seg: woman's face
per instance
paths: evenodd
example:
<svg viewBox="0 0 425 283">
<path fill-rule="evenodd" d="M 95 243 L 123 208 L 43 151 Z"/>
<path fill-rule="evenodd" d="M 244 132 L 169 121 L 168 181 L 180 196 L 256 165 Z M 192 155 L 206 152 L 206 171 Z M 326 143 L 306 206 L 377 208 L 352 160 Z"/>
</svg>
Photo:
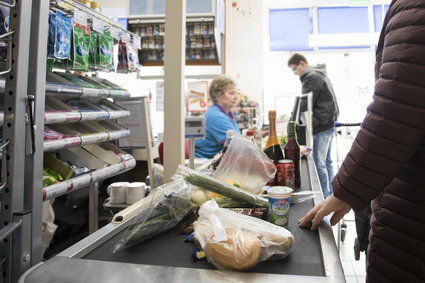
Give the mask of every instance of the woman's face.
<svg viewBox="0 0 425 283">
<path fill-rule="evenodd" d="M 229 86 L 225 92 L 224 94 L 218 96 L 217 99 L 218 103 L 217 104 L 219 105 L 227 112 L 236 105 L 238 97 L 237 92 L 235 86 Z"/>
</svg>

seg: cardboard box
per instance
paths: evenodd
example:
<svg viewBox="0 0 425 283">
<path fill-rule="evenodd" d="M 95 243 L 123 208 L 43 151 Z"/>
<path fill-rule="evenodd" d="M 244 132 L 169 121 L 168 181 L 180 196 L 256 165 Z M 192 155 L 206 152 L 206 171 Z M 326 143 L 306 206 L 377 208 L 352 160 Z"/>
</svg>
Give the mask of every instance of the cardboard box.
<svg viewBox="0 0 425 283">
<path fill-rule="evenodd" d="M 58 159 L 55 155 L 50 153 L 46 153 L 45 155 L 44 153 L 44 166 L 54 170 L 59 173 L 64 180 L 67 180 L 71 178 L 74 172 L 75 171 L 68 166 L 67 166 L 63 161 Z"/>
<path fill-rule="evenodd" d="M 83 148 L 96 157 L 101 160 L 109 164 L 117 164 L 121 162 L 121 159 L 114 151 L 108 150 L 96 144 L 91 144 L 87 145 L 84 145 Z"/>
<path fill-rule="evenodd" d="M 103 168 L 108 165 L 107 163 L 99 159 L 84 149 L 82 148 L 76 147 L 74 148 L 68 148 L 58 151 L 59 156 L 61 160 L 68 161 L 77 166 L 82 167 L 87 167 L 91 169 L 99 169 Z"/>
</svg>

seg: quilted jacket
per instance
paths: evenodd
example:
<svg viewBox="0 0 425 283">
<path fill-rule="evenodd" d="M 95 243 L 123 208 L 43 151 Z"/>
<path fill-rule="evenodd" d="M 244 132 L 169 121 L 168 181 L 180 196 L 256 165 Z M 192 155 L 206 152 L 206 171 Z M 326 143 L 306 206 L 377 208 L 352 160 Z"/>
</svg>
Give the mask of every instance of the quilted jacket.
<svg viewBox="0 0 425 283">
<path fill-rule="evenodd" d="M 334 195 L 348 203 L 357 211 L 362 210 L 372 201 L 371 231 L 369 237 L 370 243 L 368 251 L 367 282 L 425 282 L 425 0 L 393 0 L 385 18 L 376 55 L 376 79 L 373 101 L 368 107 L 367 115 L 362 123 L 361 128 L 340 170 L 333 180 Z"/>
</svg>

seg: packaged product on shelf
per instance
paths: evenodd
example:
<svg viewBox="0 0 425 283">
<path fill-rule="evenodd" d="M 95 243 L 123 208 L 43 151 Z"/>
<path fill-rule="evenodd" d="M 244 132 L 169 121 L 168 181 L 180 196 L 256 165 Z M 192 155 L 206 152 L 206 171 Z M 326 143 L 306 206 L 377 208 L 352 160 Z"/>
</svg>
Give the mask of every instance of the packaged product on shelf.
<svg viewBox="0 0 425 283">
<path fill-rule="evenodd" d="M 148 48 L 153 49 L 155 48 L 155 40 L 153 37 L 149 39 L 149 41 Z"/>
<path fill-rule="evenodd" d="M 196 47 L 201 48 L 203 47 L 203 42 L 202 38 L 197 38 L 196 41 Z"/>
<path fill-rule="evenodd" d="M 145 48 L 149 48 L 149 39 L 147 38 L 143 38 L 142 41 L 142 46 L 140 47 Z"/>
<path fill-rule="evenodd" d="M 210 46 L 213 48 L 217 47 L 216 46 L 215 42 L 213 38 L 211 38 L 210 41 Z"/>
<path fill-rule="evenodd" d="M 129 44 L 128 46 L 127 44 L 128 65 L 128 68 L 130 72 L 135 72 L 138 70 L 139 66 L 138 53 L 138 49 L 133 46 L 133 44 Z"/>
<path fill-rule="evenodd" d="M 72 18 L 66 16 L 59 11 L 56 11 L 56 35 L 55 40 L 54 57 L 58 59 L 66 59 L 71 58 L 71 47 L 72 25 Z"/>
<path fill-rule="evenodd" d="M 153 34 L 154 36 L 158 36 L 160 34 L 160 30 L 159 25 L 154 25 L 153 28 Z"/>
<path fill-rule="evenodd" d="M 200 33 L 201 35 L 205 35 L 208 34 L 208 25 L 206 23 L 202 23 L 200 26 Z"/>
<path fill-rule="evenodd" d="M 199 35 L 201 31 L 200 30 L 200 25 L 199 23 L 195 23 L 194 26 L 194 30 L 193 34 L 195 35 Z"/>
<path fill-rule="evenodd" d="M 190 50 L 189 53 L 188 59 L 190 60 L 194 60 L 195 58 L 195 51 L 194 50 Z"/>
<path fill-rule="evenodd" d="M 214 23 L 210 23 L 208 26 L 208 33 L 209 35 L 213 35 L 214 33 Z"/>
<path fill-rule="evenodd" d="M 163 40 L 161 37 L 156 37 L 155 40 L 155 47 L 156 49 L 160 49 L 162 48 L 162 44 Z"/>
<path fill-rule="evenodd" d="M 147 25 L 146 28 L 146 36 L 152 36 L 153 34 L 153 27 L 151 25 Z"/>
<path fill-rule="evenodd" d="M 165 24 L 160 24 L 159 27 L 159 35 L 164 36 L 165 34 Z"/>
<path fill-rule="evenodd" d="M 203 47 L 210 47 L 210 38 L 208 37 L 204 37 L 203 42 Z"/>
<path fill-rule="evenodd" d="M 105 32 L 106 33 L 99 33 L 98 36 L 98 49 L 99 47 L 98 54 L 99 58 L 98 59 L 98 63 L 101 68 L 108 69 L 112 66 L 113 66 L 113 51 L 114 41 L 110 34 Z"/>
<path fill-rule="evenodd" d="M 144 26 L 143 25 L 140 29 L 140 34 L 139 35 L 143 37 L 144 36 L 146 35 L 146 27 Z"/>
<path fill-rule="evenodd" d="M 85 105 L 84 101 L 78 100 L 71 100 L 67 103 L 74 107 L 78 108 L 79 111 L 83 112 L 87 112 L 96 111 L 96 110 L 90 107 L 86 104 Z"/>
<path fill-rule="evenodd" d="M 65 136 L 64 135 L 46 126 L 44 126 L 44 141 L 55 140 L 61 139 Z"/>
<path fill-rule="evenodd" d="M 73 69 L 76 70 L 87 71 L 89 66 L 89 51 L 90 35 L 90 31 L 87 27 L 83 27 L 77 24 L 74 24 L 73 31 Z"/>
<path fill-rule="evenodd" d="M 56 74 L 75 84 L 81 87 L 90 88 L 96 88 L 96 86 L 87 82 L 79 77 L 73 74 L 66 72 L 56 72 L 53 74 Z"/>
<path fill-rule="evenodd" d="M 204 58 L 203 57 L 202 50 L 195 50 L 195 58 L 196 60 L 200 60 Z"/>
<path fill-rule="evenodd" d="M 98 67 L 98 53 L 98 33 L 94 31 L 91 31 L 89 45 L 89 64 L 91 68 L 93 68 L 97 69 Z"/>
<path fill-rule="evenodd" d="M 50 11 L 49 12 L 49 25 L 48 44 L 48 52 L 47 54 L 48 58 L 54 58 L 55 49 L 56 29 L 56 14 Z"/>
<path fill-rule="evenodd" d="M 117 72 L 122 73 L 127 73 L 129 70 L 129 65 L 127 52 L 127 48 L 125 43 L 120 40 L 119 42 L 118 49 L 118 57 Z"/>
</svg>

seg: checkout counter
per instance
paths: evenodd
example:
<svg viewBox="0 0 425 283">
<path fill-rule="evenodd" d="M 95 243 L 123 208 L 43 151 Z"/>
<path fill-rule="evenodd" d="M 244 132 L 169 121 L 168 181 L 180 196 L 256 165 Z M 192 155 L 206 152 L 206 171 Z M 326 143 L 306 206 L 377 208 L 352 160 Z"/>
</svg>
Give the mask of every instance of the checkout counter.
<svg viewBox="0 0 425 283">
<path fill-rule="evenodd" d="M 64 283 L 89 282 L 187 282 L 289 282 L 293 283 L 300 282 L 345 282 L 345 278 L 331 227 L 326 219 L 319 227 L 318 231 L 313 232 L 303 228 L 298 227 L 297 222 L 309 209 L 322 200 L 322 194 L 314 194 L 315 198 L 293 205 L 290 210 L 289 229 L 295 237 L 295 243 L 291 254 L 286 259 L 262 261 L 249 271 L 243 272 L 222 271 L 217 269 L 205 260 L 193 261 L 191 255 L 191 250 L 195 244 L 183 242 L 185 235 L 181 234 L 178 227 L 171 230 L 142 243 L 138 246 L 112 253 L 112 247 L 121 239 L 124 232 L 131 220 L 120 224 L 109 224 L 47 261 L 36 265 L 21 276 L 19 283 L 60 282 Z M 320 186 L 312 158 L 310 157 L 301 161 L 302 183 L 301 191 L 313 191 L 320 192 Z"/>
</svg>

